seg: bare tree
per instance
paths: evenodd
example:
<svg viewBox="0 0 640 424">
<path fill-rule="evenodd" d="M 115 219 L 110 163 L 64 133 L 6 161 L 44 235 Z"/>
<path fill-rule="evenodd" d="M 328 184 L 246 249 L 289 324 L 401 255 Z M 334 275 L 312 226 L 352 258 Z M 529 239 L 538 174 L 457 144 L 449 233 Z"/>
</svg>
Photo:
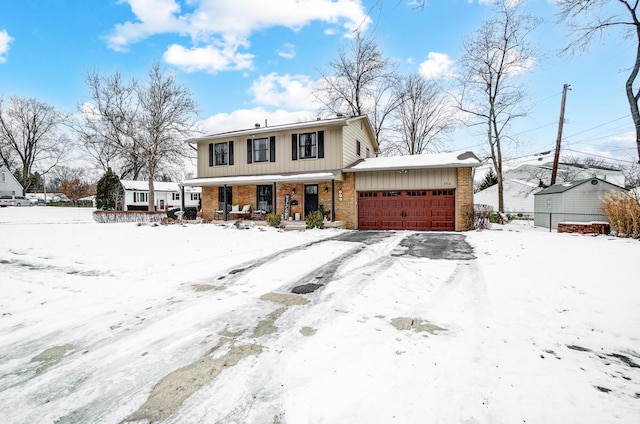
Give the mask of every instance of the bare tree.
<svg viewBox="0 0 640 424">
<path fill-rule="evenodd" d="M 90 90 L 89 103 L 83 104 L 80 108 L 77 120 L 71 122 L 71 126 L 78 136 L 89 156 L 105 171 L 110 168 L 117 170 L 119 178 L 130 178 L 136 181 L 140 178 L 144 169 L 144 164 L 135 131 L 134 124 L 138 112 L 137 91 L 138 84 L 135 80 L 125 81 L 120 73 L 109 76 L 101 76 L 95 71 L 87 74 L 86 83 Z"/>
<path fill-rule="evenodd" d="M 640 21 L 638 17 L 640 3 L 636 0 L 556 0 L 559 10 L 559 20 L 566 22 L 574 39 L 564 51 L 571 53 L 582 52 L 586 50 L 594 38 L 602 36 L 605 31 L 620 30 L 623 38 L 632 39 L 635 47 L 634 52 L 634 61 L 631 67 L 630 72 L 625 84 L 625 90 L 636 134 L 636 144 L 638 156 L 638 163 L 640 163 L 640 85 L 637 80 L 640 70 Z"/>
<path fill-rule="evenodd" d="M 32 98 L 11 97 L 8 102 L 0 97 L 0 157 L 5 165 L 10 169 L 18 169 L 19 180 L 25 191 L 29 188 L 33 180 L 35 168 L 40 167 L 40 174 L 45 174 L 54 167 L 64 156 L 69 140 L 66 136 L 59 133 L 58 128 L 63 121 L 63 116 L 53 107 Z"/>
<path fill-rule="evenodd" d="M 531 67 L 535 59 L 535 53 L 527 42 L 527 36 L 539 25 L 539 20 L 530 15 L 520 11 L 521 4 L 507 1 L 496 4 L 496 12 L 493 17 L 482 23 L 481 27 L 469 38 L 463 42 L 463 55 L 460 63 L 462 70 L 461 91 L 458 107 L 471 116 L 471 125 L 485 125 L 488 144 L 492 161 L 498 181 L 498 207 L 501 212 L 504 208 L 502 158 L 504 144 L 512 140 L 507 133 L 513 120 L 527 115 L 524 106 L 525 92 L 517 80 L 519 75 Z"/>
<path fill-rule="evenodd" d="M 400 100 L 394 94 L 394 88 L 397 84 L 397 76 L 396 69 L 382 54 L 373 38 L 364 36 L 357 32 L 348 47 L 339 49 L 337 58 L 330 62 L 328 71 L 320 70 L 322 84 L 314 94 L 317 101 L 323 105 L 323 111 L 337 114 L 368 115 L 374 129 L 377 141 L 380 142 L 380 135 L 384 128 L 385 122 L 391 113 L 398 107 Z"/>
<path fill-rule="evenodd" d="M 149 210 L 155 209 L 155 195 L 153 182 L 158 172 L 167 173 L 168 169 L 183 163 L 184 158 L 190 158 L 193 154 L 182 141 L 196 131 L 193 121 L 197 112 L 197 106 L 188 89 L 178 83 L 173 75 L 164 73 L 158 64 L 154 64 L 148 72 L 147 80 L 141 83 L 134 79 L 128 82 L 124 82 L 119 72 L 112 76 L 101 76 L 95 73 L 89 74 L 87 81 L 90 91 L 91 104 L 81 106 L 80 120 L 73 125 L 83 142 L 87 150 L 105 169 L 118 164 L 121 177 L 128 176 L 136 180 L 146 175 L 149 185 Z"/>
<path fill-rule="evenodd" d="M 452 114 L 452 107 L 447 101 L 445 94 L 435 82 L 426 80 L 418 74 L 412 74 L 401 79 L 396 91 L 395 96 L 400 99 L 400 103 L 393 113 L 393 122 L 392 127 L 396 140 L 392 142 L 394 150 L 403 155 L 413 155 L 438 151 L 444 144 L 444 136 L 454 128 L 454 120 Z"/>
</svg>

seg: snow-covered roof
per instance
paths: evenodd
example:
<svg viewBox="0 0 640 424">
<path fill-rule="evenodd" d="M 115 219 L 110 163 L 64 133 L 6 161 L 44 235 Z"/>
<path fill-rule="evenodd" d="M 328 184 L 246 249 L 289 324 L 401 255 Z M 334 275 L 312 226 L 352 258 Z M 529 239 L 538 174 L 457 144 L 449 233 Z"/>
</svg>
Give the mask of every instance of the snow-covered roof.
<svg viewBox="0 0 640 424">
<path fill-rule="evenodd" d="M 181 183 L 185 186 L 201 187 L 206 186 L 241 185 L 250 184 L 270 184 L 276 182 L 282 183 L 285 182 L 304 182 L 308 183 L 331 180 L 337 180 L 341 181 L 342 177 L 339 171 L 331 171 L 327 172 L 316 172 L 306 173 L 284 174 L 251 175 L 245 176 L 217 177 L 198 178 L 184 181 Z"/>
<path fill-rule="evenodd" d="M 440 168 L 463 167 L 474 167 L 480 165 L 480 160 L 471 152 L 459 152 L 454 152 L 429 154 L 367 158 L 345 169 L 345 171 L 352 172 L 358 172 L 384 170 L 406 169 L 417 168 Z"/>
<path fill-rule="evenodd" d="M 620 189 L 626 191 L 626 189 L 611 183 L 603 180 L 599 178 L 592 177 L 588 178 L 569 182 L 558 183 L 536 193 L 534 195 L 552 194 L 557 193 L 562 193 L 567 191 L 573 188 L 593 180 L 608 184 L 612 186 Z"/>
<path fill-rule="evenodd" d="M 148 181 L 120 180 L 121 185 L 125 190 L 142 191 L 148 191 L 149 189 Z M 154 191 L 159 192 L 180 192 L 179 182 L 162 182 L 154 181 Z M 199 189 L 195 189 L 189 188 L 188 190 L 185 186 L 185 191 L 189 192 L 192 191 L 200 191 Z"/>
</svg>

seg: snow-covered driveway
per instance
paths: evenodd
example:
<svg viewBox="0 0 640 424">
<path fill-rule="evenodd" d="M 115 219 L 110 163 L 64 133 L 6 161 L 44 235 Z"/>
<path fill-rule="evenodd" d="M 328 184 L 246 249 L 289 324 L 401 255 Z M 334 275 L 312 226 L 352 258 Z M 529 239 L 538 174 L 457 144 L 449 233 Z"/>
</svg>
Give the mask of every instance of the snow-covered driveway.
<svg viewBox="0 0 640 424">
<path fill-rule="evenodd" d="M 573 254 L 611 247 L 614 266 L 639 255 L 638 242 L 551 234 L 536 230 L 450 234 L 399 232 L 365 233 L 331 230 L 283 233 L 269 228 L 244 230 L 208 225 L 158 227 L 92 223 L 87 212 L 29 208 L 26 212 L 0 211 L 3 239 L 11 241 L 0 250 L 0 423 L 109 423 L 132 422 L 196 423 L 325 423 L 348 422 L 448 423 L 543 422 L 632 422 L 640 416 L 640 344 L 637 331 L 640 315 L 637 287 L 621 277 L 604 292 L 583 265 L 556 276 L 543 272 L 539 281 L 532 266 L 546 254 L 572 249 Z"/>
</svg>

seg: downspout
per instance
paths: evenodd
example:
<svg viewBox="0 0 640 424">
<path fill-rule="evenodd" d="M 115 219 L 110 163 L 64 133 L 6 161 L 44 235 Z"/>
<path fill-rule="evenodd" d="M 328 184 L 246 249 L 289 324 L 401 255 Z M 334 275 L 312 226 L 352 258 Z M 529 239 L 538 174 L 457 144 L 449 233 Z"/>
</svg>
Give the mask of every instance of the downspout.
<svg viewBox="0 0 640 424">
<path fill-rule="evenodd" d="M 331 181 L 331 193 L 332 199 L 331 206 L 332 204 L 331 215 L 331 222 L 335 222 L 335 181 L 333 178 Z"/>
</svg>

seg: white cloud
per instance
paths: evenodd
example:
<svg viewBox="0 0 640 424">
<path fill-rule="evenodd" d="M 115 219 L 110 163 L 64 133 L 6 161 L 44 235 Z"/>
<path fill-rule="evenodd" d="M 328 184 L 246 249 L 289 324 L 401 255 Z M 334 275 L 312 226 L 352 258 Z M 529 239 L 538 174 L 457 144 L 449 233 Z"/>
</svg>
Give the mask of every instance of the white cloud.
<svg viewBox="0 0 640 424">
<path fill-rule="evenodd" d="M 10 37 L 6 30 L 2 30 L 1 32 L 0 30 L 0 63 L 5 63 L 6 61 L 6 56 L 10 48 L 9 45 L 14 39 Z"/>
<path fill-rule="evenodd" d="M 319 106 L 313 102 L 313 97 L 312 93 L 314 84 L 309 77 L 301 75 L 279 75 L 275 73 L 262 76 L 253 82 L 250 92 L 253 96 L 253 102 L 258 104 L 277 107 L 281 107 L 292 110 L 311 110 L 315 109 Z"/>
<path fill-rule="evenodd" d="M 454 61 L 446 54 L 434 52 L 429 52 L 427 60 L 421 63 L 419 67 L 419 74 L 428 79 L 450 79 L 456 75 L 453 71 Z"/>
<path fill-rule="evenodd" d="M 293 59 L 296 55 L 295 45 L 294 45 L 290 43 L 285 43 L 277 52 L 279 56 L 284 58 L 287 59 Z"/>
<path fill-rule="evenodd" d="M 212 59 L 217 53 L 224 52 L 222 56 L 252 59 L 251 55 L 239 53 L 238 49 L 250 47 L 248 41 L 253 32 L 273 27 L 285 27 L 297 31 L 314 21 L 320 21 L 334 27 L 341 27 L 348 36 L 356 29 L 364 30 L 371 22 L 360 0 L 307 0 L 303 2 L 296 0 L 237 0 L 233 1 L 207 0 L 186 0 L 186 7 L 191 5 L 192 11 L 184 12 L 177 0 L 120 0 L 121 3 L 128 3 L 136 19 L 115 26 L 107 38 L 108 46 L 115 50 L 126 50 L 128 46 L 156 34 L 177 34 L 189 36 L 192 44 L 177 49 L 175 44 L 171 46 L 173 57 L 178 56 L 180 61 L 177 65 L 191 71 L 205 69 L 210 72 L 218 70 L 229 69 L 226 60 Z M 203 60 L 196 54 L 187 54 L 187 52 L 203 52 L 207 57 L 204 61 L 210 63 L 206 68 L 201 67 Z M 251 68 L 251 60 L 240 60 L 235 65 Z M 220 63 L 222 68 L 214 68 Z"/>
<path fill-rule="evenodd" d="M 163 55 L 163 59 L 169 64 L 179 67 L 187 72 L 204 71 L 211 73 L 215 73 L 219 71 L 230 70 L 251 69 L 254 55 L 239 52 L 235 45 L 218 48 L 212 45 L 201 47 L 186 48 L 180 45 L 174 44 L 169 47 Z"/>
<path fill-rule="evenodd" d="M 283 110 L 269 111 L 263 108 L 260 107 L 252 109 L 245 109 L 237 110 L 231 113 L 222 113 L 214 115 L 204 120 L 199 123 L 205 134 L 213 134 L 244 129 L 248 129 L 253 128 L 255 124 L 265 125 L 265 119 L 268 126 L 287 124 L 297 122 L 309 121 L 315 119 L 315 115 L 310 111 L 304 110 L 293 112 Z"/>
</svg>

